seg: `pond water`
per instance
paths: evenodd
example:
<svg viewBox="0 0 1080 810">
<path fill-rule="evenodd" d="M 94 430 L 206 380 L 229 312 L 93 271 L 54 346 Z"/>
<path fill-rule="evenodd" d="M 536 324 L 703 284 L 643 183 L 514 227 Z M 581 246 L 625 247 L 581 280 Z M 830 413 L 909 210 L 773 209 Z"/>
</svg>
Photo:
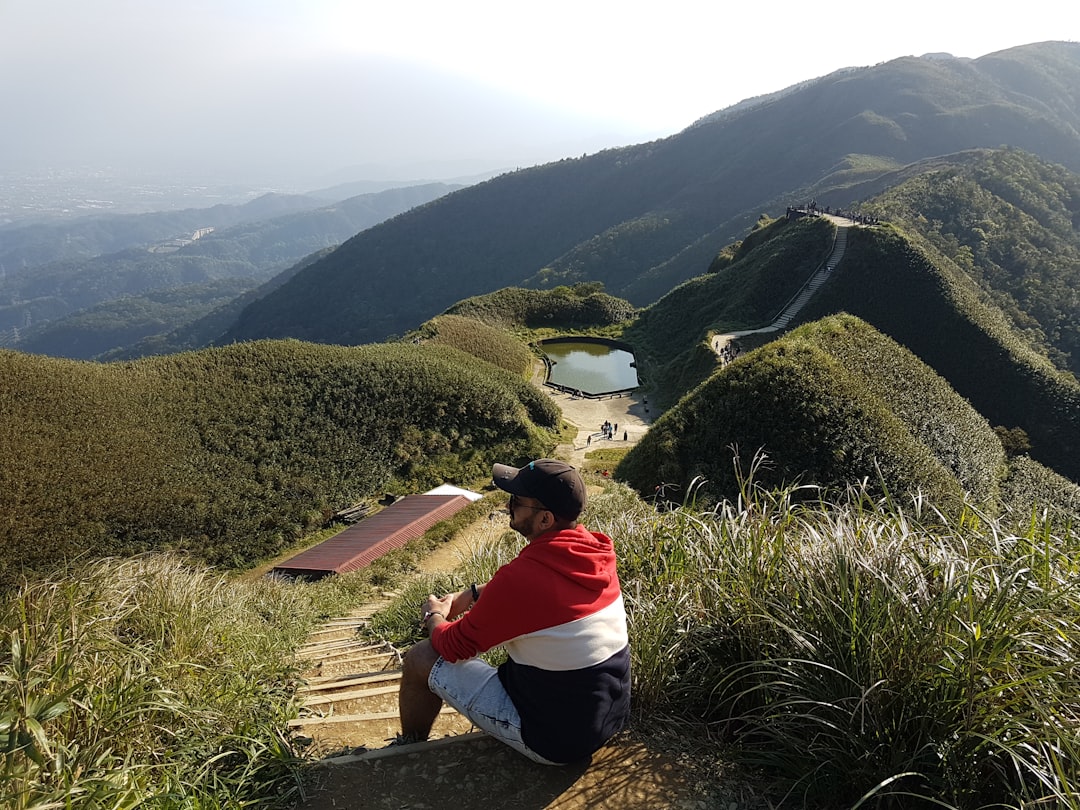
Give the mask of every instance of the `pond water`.
<svg viewBox="0 0 1080 810">
<path fill-rule="evenodd" d="M 639 384 L 633 353 L 600 343 L 568 341 L 542 344 L 541 349 L 552 362 L 548 382 L 592 394 L 599 394 L 636 388 Z"/>
</svg>

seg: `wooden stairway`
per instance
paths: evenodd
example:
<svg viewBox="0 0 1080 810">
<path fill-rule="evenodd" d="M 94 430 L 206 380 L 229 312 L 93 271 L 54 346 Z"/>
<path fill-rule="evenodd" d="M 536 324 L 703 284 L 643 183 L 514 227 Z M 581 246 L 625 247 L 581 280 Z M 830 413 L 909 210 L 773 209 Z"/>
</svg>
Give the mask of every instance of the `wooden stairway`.
<svg viewBox="0 0 1080 810">
<path fill-rule="evenodd" d="M 444 708 L 434 727 L 431 740 L 411 745 L 387 747 L 400 729 L 398 721 L 398 685 L 401 675 L 402 652 L 389 643 L 371 640 L 366 631 L 370 617 L 382 604 L 363 607 L 353 615 L 330 619 L 313 631 L 297 655 L 306 683 L 298 690 L 305 699 L 301 716 L 288 724 L 309 742 L 310 754 L 329 764 L 414 752 L 484 735 L 472 731 L 471 723 L 450 707 Z"/>
</svg>

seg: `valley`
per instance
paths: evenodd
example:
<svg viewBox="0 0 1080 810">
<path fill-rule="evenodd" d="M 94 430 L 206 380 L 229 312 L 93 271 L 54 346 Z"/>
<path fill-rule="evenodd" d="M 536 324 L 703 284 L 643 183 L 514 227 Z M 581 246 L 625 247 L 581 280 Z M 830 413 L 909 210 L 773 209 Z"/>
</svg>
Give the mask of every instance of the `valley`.
<svg viewBox="0 0 1080 810">
<path fill-rule="evenodd" d="M 339 199 L 290 194 L 129 215 L 106 211 L 0 224 L 0 637 L 0 724 L 10 732 L 0 793 L 20 806 L 60 806 L 86 794 L 102 806 L 316 806 L 460 803 L 481 792 L 509 806 L 716 806 L 895 807 L 1080 806 L 1080 740 L 1070 719 L 1080 715 L 1080 590 L 1080 135 L 1080 43 L 1043 41 L 973 59 L 905 57 L 823 76 L 702 119 L 672 136 L 521 169 L 465 186 L 425 185 Z M 631 636 L 633 727 L 585 768 L 540 771 L 477 739 L 324 768 L 316 757 L 381 744 L 394 717 L 385 683 L 338 684 L 350 697 L 328 695 L 335 678 L 394 670 L 398 652 L 419 638 L 414 607 L 426 593 L 485 579 L 518 548 L 496 491 L 362 569 L 308 584 L 261 577 L 268 564 L 336 533 L 338 514 L 447 483 L 483 490 L 493 465 L 555 455 L 581 467 L 590 493 L 586 525 L 614 538 Z M 543 387 L 536 343 L 559 335 L 628 345 L 642 387 L 625 397 L 583 398 Z M 871 228 L 831 216 L 794 216 L 793 199 L 862 214 Z M 203 227 L 213 230 L 167 254 L 147 249 Z M 121 199 L 91 190 L 71 197 L 71 208 Z"/>
</svg>

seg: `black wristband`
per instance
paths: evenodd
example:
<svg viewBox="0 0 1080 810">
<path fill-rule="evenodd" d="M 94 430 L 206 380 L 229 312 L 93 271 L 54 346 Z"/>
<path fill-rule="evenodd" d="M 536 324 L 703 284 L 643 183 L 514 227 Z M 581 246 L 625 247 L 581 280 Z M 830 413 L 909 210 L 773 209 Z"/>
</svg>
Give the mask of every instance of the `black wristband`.
<svg viewBox="0 0 1080 810">
<path fill-rule="evenodd" d="M 470 587 L 473 600 L 474 603 L 478 601 L 479 597 L 479 591 L 476 584 L 472 583 Z"/>
</svg>

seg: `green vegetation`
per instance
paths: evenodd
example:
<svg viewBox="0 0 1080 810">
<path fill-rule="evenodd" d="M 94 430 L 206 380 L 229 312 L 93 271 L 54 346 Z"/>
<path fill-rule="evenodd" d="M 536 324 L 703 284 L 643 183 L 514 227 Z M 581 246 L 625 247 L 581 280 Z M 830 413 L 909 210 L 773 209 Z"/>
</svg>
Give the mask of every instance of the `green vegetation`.
<svg viewBox="0 0 1080 810">
<path fill-rule="evenodd" d="M 395 585 L 430 539 L 391 553 L 364 571 L 301 586 L 277 580 L 238 581 L 165 554 L 95 561 L 12 590 L 0 606 L 0 664 L 0 805 L 15 810 L 43 810 L 50 807 L 94 808 L 289 807 L 298 798 L 303 762 L 286 722 L 299 714 L 297 649 L 320 617 L 340 615 L 389 585 Z"/>
<path fill-rule="evenodd" d="M 30 330 L 18 345 L 19 351 L 78 359 L 92 359 L 117 348 L 130 346 L 144 339 L 180 328 L 207 315 L 255 288 L 258 283 L 247 279 L 225 279 L 218 281 L 152 291 L 142 296 L 119 298 L 50 322 L 39 329 Z"/>
<path fill-rule="evenodd" d="M 716 357 L 707 341 L 711 333 L 757 327 L 770 321 L 828 255 L 836 229 L 824 220 L 773 221 L 763 217 L 742 242 L 724 249 L 710 267 L 710 272 L 681 284 L 642 312 L 636 321 L 624 330 L 623 339 L 632 344 L 658 404 L 662 407 L 672 403 L 716 370 Z"/>
<path fill-rule="evenodd" d="M 585 454 L 585 462 L 579 467 L 583 472 L 598 474 L 607 478 L 629 451 L 629 448 L 619 447 L 610 447 L 590 451 Z"/>
<path fill-rule="evenodd" d="M 635 310 L 628 302 L 604 293 L 602 283 L 580 283 L 571 287 L 560 286 L 544 291 L 510 288 L 466 299 L 448 309 L 447 314 L 471 318 L 486 324 L 504 329 L 519 327 L 532 330 L 543 329 L 570 330 L 592 329 L 621 323 L 633 317 Z"/>
<path fill-rule="evenodd" d="M 500 329 L 469 317 L 447 314 L 431 320 L 421 326 L 419 330 L 405 338 L 450 346 L 472 355 L 520 376 L 527 376 L 532 368 L 534 356 L 528 347 L 504 329 Z"/>
<path fill-rule="evenodd" d="M 1017 522 L 1022 525 L 1026 521 L 1048 519 L 1060 525 L 1080 526 L 1080 486 L 1025 456 L 1021 455 L 1009 460 L 1009 477 L 1004 481 L 1003 502 L 1010 506 Z"/>
<path fill-rule="evenodd" d="M 120 360 L 131 360 L 154 355 L 172 354 L 220 344 L 220 338 L 248 303 L 276 288 L 309 265 L 331 252 L 334 248 L 327 248 L 309 255 L 286 271 L 279 273 L 270 280 L 254 289 L 212 309 L 202 317 L 194 318 L 168 331 L 162 331 L 139 341 L 103 353 L 92 358 L 105 362 Z"/>
<path fill-rule="evenodd" d="M 854 314 L 913 352 L 964 397 L 993 425 L 1024 429 L 1031 442 L 1031 457 L 1074 480 L 1080 482 L 1080 384 L 1075 376 L 1057 370 L 1015 331 L 1001 310 L 986 301 L 973 281 L 956 265 L 927 246 L 919 247 L 915 237 L 889 229 L 859 229 L 850 232 L 844 259 L 830 281 L 822 287 L 798 316 L 807 322 L 839 311 Z"/>
<path fill-rule="evenodd" d="M 992 429 L 940 379 L 909 353 L 855 318 L 837 316 L 802 328 L 738 360 L 717 373 L 660 418 L 619 467 L 616 473 L 646 495 L 660 486 L 674 486 L 684 493 L 698 477 L 703 479 L 698 495 L 714 501 L 738 496 L 738 471 L 747 469 L 754 456 L 762 451 L 768 459 L 758 474 L 763 485 L 780 486 L 803 482 L 831 488 L 867 478 L 897 492 L 923 491 L 935 504 L 958 503 L 964 491 L 980 503 L 992 500 L 1004 454 Z M 952 439 L 957 433 L 966 437 L 962 443 Z"/>
<path fill-rule="evenodd" d="M 8 809 L 43 810 L 47 807 L 230 807 L 253 801 L 283 801 L 296 789 L 295 761 L 283 731 L 287 720 L 298 713 L 293 695 L 296 676 L 292 655 L 317 613 L 316 591 L 262 582 L 250 585 L 233 584 L 206 570 L 189 570 L 168 557 L 102 560 L 61 578 L 24 586 L 5 601 L 0 627 L 4 642 L 4 678 L 0 688 L 0 800 Z"/>
<path fill-rule="evenodd" d="M 759 790 L 776 803 L 785 799 L 803 807 L 944 806 L 966 810 L 989 806 L 1080 806 L 1080 740 L 1068 719 L 1080 708 L 1080 691 L 1074 674 L 1080 655 L 1080 598 L 1074 584 L 1078 536 L 1037 520 L 1021 535 L 968 507 L 949 518 L 921 499 L 905 507 L 856 487 L 827 502 L 804 490 L 767 491 L 754 484 L 759 458 L 734 500 L 708 512 L 691 504 L 658 511 L 618 484 L 606 484 L 605 494 L 593 498 L 582 521 L 616 539 L 631 631 L 636 721 L 641 731 L 670 720 L 698 742 L 696 758 L 713 759 L 729 778 L 733 761 L 759 780 Z M 517 552 L 521 539 L 509 532 L 475 552 L 455 576 L 417 579 L 372 625 L 382 637 L 406 644 L 418 639 L 414 605 L 429 592 L 449 592 L 471 581 L 483 581 Z"/>
<path fill-rule="evenodd" d="M 691 505 L 658 511 L 624 487 L 607 481 L 604 494 L 591 498 L 584 523 L 616 538 L 632 641 L 636 723 L 643 732 L 657 723 L 678 722 L 701 756 L 748 776 L 767 774 L 758 788 L 776 801 L 786 795 L 804 806 L 913 806 L 919 798 L 966 810 L 997 802 L 1018 807 L 1041 798 L 1057 806 L 1080 807 L 1080 741 L 1066 718 L 1080 706 L 1074 671 L 1080 651 L 1080 602 L 1074 582 L 1077 535 L 1036 519 L 1020 534 L 968 508 L 950 519 L 919 499 L 906 508 L 855 489 L 829 503 L 794 491 L 768 492 L 743 479 L 738 499 L 710 512 Z M 295 650 L 319 617 L 338 614 L 380 588 L 400 586 L 418 553 L 492 508 L 498 493 L 368 570 L 312 584 L 232 581 L 164 555 L 100 561 L 13 591 L 0 612 L 6 678 L 0 685 L 0 726 L 5 744 L 0 791 L 6 806 L 30 809 L 63 799 L 79 807 L 291 806 L 305 768 L 285 725 L 297 712 Z M 379 635 L 405 644 L 417 639 L 415 604 L 428 592 L 446 592 L 486 578 L 519 549 L 520 538 L 507 531 L 449 576 L 408 578 L 399 600 L 372 623 Z"/>
<path fill-rule="evenodd" d="M 683 508 L 660 516 L 622 502 L 619 514 L 596 524 L 622 538 L 623 578 L 630 605 L 639 711 L 663 709 L 706 721 L 711 736 L 734 743 L 733 756 L 762 774 L 764 788 L 801 806 L 920 806 L 935 801 L 949 807 L 1034 806 L 1040 799 L 1058 807 L 1080 805 L 1080 740 L 1067 720 L 1080 707 L 1075 671 L 1080 650 L 1080 608 L 1073 574 L 1077 537 L 1038 523 L 1021 536 L 968 509 L 949 520 L 918 501 L 906 508 L 857 490 L 833 502 L 806 501 L 803 492 L 766 493 L 744 482 L 741 499 L 709 514 Z"/>
<path fill-rule="evenodd" d="M 918 174 L 875 198 L 868 209 L 919 234 L 972 278 L 1027 338 L 1042 347 L 1058 366 L 1080 376 L 1080 326 L 1076 314 L 1076 291 L 1080 286 L 1080 177 L 1013 148 L 976 153 L 957 165 Z"/>
<path fill-rule="evenodd" d="M 385 490 L 414 491 L 448 481 L 465 484 L 488 478 L 494 460 L 519 460 L 546 454 L 560 419 L 552 401 L 521 378 L 449 347 L 400 345 L 342 348 L 287 341 L 245 344 L 124 364 L 100 365 L 0 352 L 0 444 L 6 452 L 0 469 L 0 541 L 5 549 L 0 580 L 9 582 L 23 570 L 48 570 L 68 559 L 182 548 L 215 565 L 240 566 L 277 554 L 326 522 L 336 509 Z"/>
</svg>

